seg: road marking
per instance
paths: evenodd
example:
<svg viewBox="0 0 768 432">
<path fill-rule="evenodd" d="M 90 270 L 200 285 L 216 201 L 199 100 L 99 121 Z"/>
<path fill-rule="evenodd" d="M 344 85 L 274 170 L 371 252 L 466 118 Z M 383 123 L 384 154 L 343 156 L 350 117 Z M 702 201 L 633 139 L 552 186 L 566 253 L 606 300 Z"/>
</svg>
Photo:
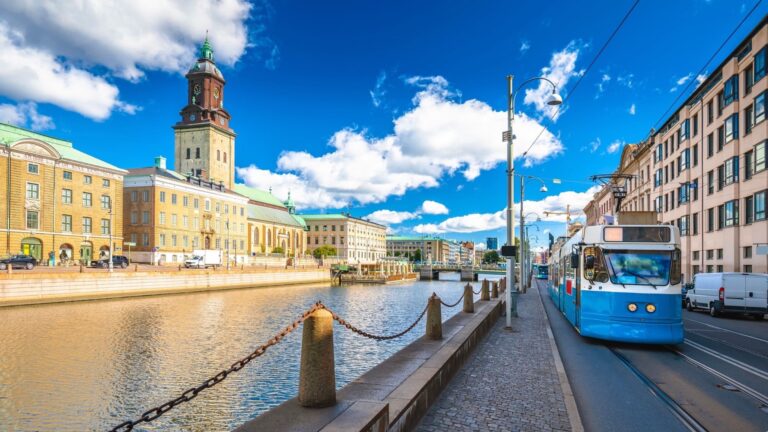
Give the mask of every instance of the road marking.
<svg viewBox="0 0 768 432">
<path fill-rule="evenodd" d="M 686 339 L 684 343 L 703 352 L 750 373 L 763 379 L 768 380 L 768 373 L 761 370 L 750 365 L 723 354 L 719 352 L 687 339 Z"/>
<path fill-rule="evenodd" d="M 764 405 L 768 405 L 768 397 L 746 385 L 702 363 L 681 352 L 676 349 L 671 349 L 673 352 L 682 357 L 687 361 L 696 366 L 736 387 L 744 393 L 749 395 L 756 399 Z"/>
<path fill-rule="evenodd" d="M 724 328 L 696 320 L 685 318 L 685 320 L 694 322 L 713 328 L 738 335 L 748 338 L 766 343 L 768 343 L 768 340 L 757 337 L 752 336 L 742 333 Z"/>
</svg>

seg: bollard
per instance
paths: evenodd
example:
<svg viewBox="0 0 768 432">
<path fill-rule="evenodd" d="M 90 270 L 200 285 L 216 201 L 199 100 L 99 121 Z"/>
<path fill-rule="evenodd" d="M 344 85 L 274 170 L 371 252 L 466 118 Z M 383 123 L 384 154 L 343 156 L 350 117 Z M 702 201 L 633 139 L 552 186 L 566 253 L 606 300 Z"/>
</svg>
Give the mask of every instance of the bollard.
<svg viewBox="0 0 768 432">
<path fill-rule="evenodd" d="M 464 293 L 463 302 L 464 300 L 463 308 L 463 312 L 468 313 L 474 313 L 474 300 L 473 296 L 474 296 L 472 284 L 467 283 L 464 288 Z"/>
<path fill-rule="evenodd" d="M 487 280 L 484 280 L 482 285 L 481 292 L 481 296 L 480 300 L 483 301 L 490 301 L 489 285 Z"/>
<path fill-rule="evenodd" d="M 426 338 L 433 340 L 441 340 L 442 338 L 441 304 L 441 299 L 433 292 L 432 296 L 428 300 L 426 324 Z"/>
<path fill-rule="evenodd" d="M 323 308 L 314 312 L 304 321 L 302 338 L 298 400 L 301 406 L 311 408 L 321 408 L 336 405 L 336 389 L 333 341 L 333 318 L 331 313 Z"/>
<path fill-rule="evenodd" d="M 499 286 L 498 282 L 494 282 L 492 286 L 492 290 L 491 295 L 492 298 L 498 298 L 499 296 Z"/>
<path fill-rule="evenodd" d="M 182 266 L 180 265 L 178 265 L 178 271 L 181 271 L 182 270 Z"/>
<path fill-rule="evenodd" d="M 12 274 L 12 265 L 9 263 L 7 266 L 7 274 Z"/>
<path fill-rule="evenodd" d="M 137 272 L 138 270 L 138 264 L 135 264 L 135 270 L 133 271 Z"/>
<path fill-rule="evenodd" d="M 79 272 L 82 273 L 83 273 L 83 267 L 82 262 L 79 267 Z"/>
</svg>

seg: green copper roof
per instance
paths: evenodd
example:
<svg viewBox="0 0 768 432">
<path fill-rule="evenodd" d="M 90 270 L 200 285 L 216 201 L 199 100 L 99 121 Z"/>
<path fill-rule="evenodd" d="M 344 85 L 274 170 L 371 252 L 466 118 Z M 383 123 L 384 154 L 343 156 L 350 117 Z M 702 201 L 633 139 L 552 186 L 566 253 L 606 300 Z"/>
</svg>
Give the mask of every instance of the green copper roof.
<svg viewBox="0 0 768 432">
<path fill-rule="evenodd" d="M 305 220 L 321 220 L 342 219 L 347 219 L 348 216 L 341 214 L 303 214 L 299 216 Z"/>
<path fill-rule="evenodd" d="M 206 37 L 200 49 L 199 58 L 202 59 L 207 59 L 214 63 L 214 52 L 211 45 L 208 40 L 207 31 L 206 33 Z"/>
<path fill-rule="evenodd" d="M 233 191 L 244 196 L 245 196 L 254 201 L 260 202 L 280 207 L 285 208 L 284 204 L 276 197 L 270 193 L 265 191 L 250 187 L 243 184 L 237 184 L 233 187 Z"/>
<path fill-rule="evenodd" d="M 0 123 L 0 142 L 4 145 L 11 145 L 15 142 L 25 139 L 32 139 L 41 141 L 51 146 L 59 155 L 63 159 L 117 171 L 124 172 L 124 170 L 80 151 L 74 148 L 71 142 L 41 134 L 8 124 Z"/>
<path fill-rule="evenodd" d="M 291 215 L 302 227 L 306 228 L 307 226 L 306 222 L 305 221 L 302 217 L 295 214 L 291 214 Z"/>
<path fill-rule="evenodd" d="M 430 236 L 387 236 L 386 240 L 389 241 L 436 241 L 434 240 L 442 241 L 446 241 L 443 239 L 438 237 Z"/>
<path fill-rule="evenodd" d="M 250 220 L 255 220 L 289 226 L 304 227 L 294 217 L 284 209 L 276 209 L 272 207 L 262 206 L 263 205 L 247 204 L 248 218 Z"/>
</svg>

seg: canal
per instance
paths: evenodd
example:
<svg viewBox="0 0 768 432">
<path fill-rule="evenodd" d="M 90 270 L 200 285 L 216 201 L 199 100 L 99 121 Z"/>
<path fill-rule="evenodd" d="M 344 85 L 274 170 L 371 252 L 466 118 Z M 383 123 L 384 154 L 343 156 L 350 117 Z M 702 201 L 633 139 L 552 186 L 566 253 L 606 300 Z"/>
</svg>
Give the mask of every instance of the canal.
<svg viewBox="0 0 768 432">
<path fill-rule="evenodd" d="M 221 371 L 268 340 L 318 300 L 347 320 L 373 334 L 391 334 L 403 330 L 420 314 L 433 290 L 447 303 L 454 303 L 463 293 L 457 274 L 447 274 L 448 280 L 391 285 L 334 287 L 326 286 L 299 286 L 245 289 L 162 296 L 4 308 L 0 310 L 0 430 L 28 431 L 49 430 L 106 430 L 174 397 Z M 138 430 L 226 431 L 297 395 L 301 332 L 300 328 L 266 353 L 216 386 Z M 337 388 L 347 384 L 424 333 L 424 321 L 408 334 L 393 341 L 374 341 L 357 335 L 336 324 L 334 328 Z M 461 305 L 442 309 L 444 321 L 461 310 Z"/>
</svg>

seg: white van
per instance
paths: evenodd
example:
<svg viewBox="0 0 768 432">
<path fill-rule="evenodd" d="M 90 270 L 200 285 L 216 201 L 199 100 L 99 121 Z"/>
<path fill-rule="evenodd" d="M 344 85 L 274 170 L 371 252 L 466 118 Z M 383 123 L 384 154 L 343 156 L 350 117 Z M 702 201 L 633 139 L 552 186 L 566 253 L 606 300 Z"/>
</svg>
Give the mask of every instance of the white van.
<svg viewBox="0 0 768 432">
<path fill-rule="evenodd" d="M 715 316 L 722 312 L 749 314 L 758 319 L 763 319 L 768 310 L 768 274 L 738 273 L 727 272 L 725 273 L 702 273 L 694 275 L 694 287 L 686 292 L 686 308 L 690 311 L 694 309 L 704 309 L 709 310 L 710 315 Z"/>
</svg>

